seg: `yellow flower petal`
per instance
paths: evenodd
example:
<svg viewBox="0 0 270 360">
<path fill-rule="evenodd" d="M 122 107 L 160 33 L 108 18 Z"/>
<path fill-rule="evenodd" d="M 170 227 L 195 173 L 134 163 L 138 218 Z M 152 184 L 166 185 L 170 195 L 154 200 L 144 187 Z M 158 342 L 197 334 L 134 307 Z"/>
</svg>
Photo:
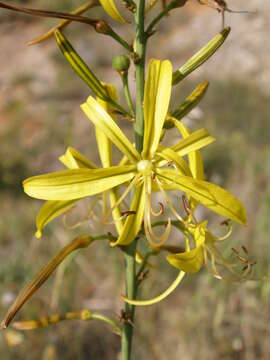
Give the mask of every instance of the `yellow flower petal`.
<svg viewBox="0 0 270 360">
<path fill-rule="evenodd" d="M 179 154 L 177 155 L 184 156 L 193 151 L 199 150 L 200 149 L 210 144 L 215 141 L 215 138 L 210 135 L 206 129 L 202 128 L 190 134 L 190 135 L 173 146 L 172 147 L 173 150 Z"/>
<path fill-rule="evenodd" d="M 96 129 L 96 138 L 99 154 L 103 167 L 108 167 L 112 165 L 111 140 L 104 134 L 105 133 L 97 128 Z M 113 100 L 117 101 L 118 96 L 116 88 L 111 84 L 104 84 L 105 87 L 109 95 Z M 97 101 L 103 108 L 106 111 L 110 109 L 110 104 L 107 102 L 97 97 Z"/>
<path fill-rule="evenodd" d="M 160 139 L 165 119 L 167 114 L 171 93 L 172 69 L 172 64 L 167 60 L 163 61 L 152 59 L 150 61 L 146 78 L 144 96 L 144 114 L 145 124 L 144 135 L 143 150 L 142 154 L 144 159 L 151 159 L 153 156 L 158 146 Z"/>
<path fill-rule="evenodd" d="M 114 0 L 100 0 L 100 2 L 103 8 L 108 15 L 115 20 L 121 23 L 126 23 L 126 21 L 120 14 L 115 4 Z"/>
<path fill-rule="evenodd" d="M 132 305 L 139 306 L 149 306 L 157 303 L 163 300 L 171 294 L 176 288 L 180 283 L 184 277 L 186 272 L 180 271 L 177 277 L 165 292 L 164 292 L 158 296 L 153 298 L 149 300 L 133 300 L 126 297 L 123 297 L 124 301 Z"/>
<path fill-rule="evenodd" d="M 68 148 L 65 154 L 59 157 L 59 159 L 68 169 L 72 169 L 85 168 L 94 169 L 98 167 L 94 164 L 94 163 L 90 161 L 83 155 L 78 151 L 72 147 L 68 147 Z"/>
<path fill-rule="evenodd" d="M 223 30 L 209 42 L 198 52 L 187 61 L 183 66 L 173 73 L 173 85 L 176 85 L 188 75 L 200 66 L 210 58 L 218 49 L 222 45 L 226 39 L 230 32 L 230 28 L 228 27 Z"/>
<path fill-rule="evenodd" d="M 207 207 L 213 211 L 225 217 L 235 221 L 241 224 L 246 224 L 246 213 L 245 209 L 239 200 L 234 196 L 230 193 L 218 186 L 214 184 L 205 181 L 192 179 L 192 178 L 184 176 L 177 176 L 174 170 L 157 169 L 156 171 L 158 175 L 161 179 L 169 180 L 172 182 L 175 189 L 177 188 L 182 191 L 185 192 L 196 200 L 203 205 Z"/>
<path fill-rule="evenodd" d="M 192 151 L 188 153 L 189 163 L 190 169 L 192 173 L 192 174 L 195 179 L 204 180 L 204 170 L 202 158 L 201 154 L 199 150 L 195 150 L 197 151 Z M 191 133 L 189 129 L 182 123 L 176 119 L 175 119 L 174 123 L 185 140 L 189 137 Z"/>
<path fill-rule="evenodd" d="M 191 172 L 185 160 L 180 156 L 174 150 L 170 148 L 166 148 L 159 147 L 159 149 L 163 149 L 161 151 L 156 154 L 169 161 L 173 161 L 180 173 L 180 174 L 188 176 L 192 176 Z"/>
<path fill-rule="evenodd" d="M 194 273 L 198 272 L 201 268 L 203 264 L 204 260 L 203 248 L 204 247 L 200 246 L 192 250 L 177 254 L 172 254 L 167 256 L 166 258 L 169 263 L 173 266 L 180 270 L 184 271 L 186 273 Z"/>
<path fill-rule="evenodd" d="M 172 114 L 173 117 L 179 120 L 180 120 L 192 111 L 199 103 L 203 98 L 206 93 L 207 90 L 210 82 L 204 81 L 198 85 L 192 92 L 184 101 Z"/>
<path fill-rule="evenodd" d="M 135 163 L 140 160 L 140 155 L 127 138 L 122 131 L 115 122 L 110 116 L 94 98 L 90 96 L 87 100 L 87 102 L 81 105 L 82 109 L 91 122 L 111 140 L 111 142 L 115 144 L 122 153 L 128 157 L 131 162 Z"/>
<path fill-rule="evenodd" d="M 141 228 L 142 223 L 144 214 L 145 202 L 145 186 L 144 182 L 137 186 L 133 199 L 130 210 L 137 212 L 133 215 L 128 216 L 126 220 L 119 236 L 116 242 L 112 244 L 112 246 L 121 245 L 128 245 L 134 240 Z"/>
<path fill-rule="evenodd" d="M 42 231 L 43 229 L 46 225 L 57 217 L 63 214 L 69 210 L 77 201 L 78 200 L 71 200 L 69 201 L 47 201 L 40 209 L 36 218 L 36 223 L 37 231 L 35 235 L 39 239 L 42 235 Z"/>
<path fill-rule="evenodd" d="M 101 193 L 131 180 L 135 175 L 136 168 L 133 166 L 117 166 L 104 169 L 78 169 L 62 171 L 33 177 L 25 180 L 23 184 L 24 190 L 29 196 L 40 199 L 49 200 L 73 200 Z"/>
</svg>

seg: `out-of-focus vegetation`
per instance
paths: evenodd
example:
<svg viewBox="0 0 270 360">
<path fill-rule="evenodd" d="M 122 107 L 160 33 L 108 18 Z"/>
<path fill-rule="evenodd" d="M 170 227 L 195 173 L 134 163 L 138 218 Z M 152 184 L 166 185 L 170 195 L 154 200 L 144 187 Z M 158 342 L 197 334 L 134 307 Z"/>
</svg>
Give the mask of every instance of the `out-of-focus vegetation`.
<svg viewBox="0 0 270 360">
<path fill-rule="evenodd" d="M 24 43 L 47 29 L 54 22 L 0 12 L 0 29 L 2 45 L 0 85 L 0 278 L 0 314 L 2 315 L 21 288 L 58 249 L 75 235 L 77 230 L 66 229 L 79 219 L 70 213 L 65 221 L 57 220 L 49 226 L 41 240 L 34 239 L 35 226 L 34 217 L 41 203 L 25 197 L 21 188 L 21 181 L 30 175 L 63 168 L 55 159 L 64 152 L 67 145 L 75 146 L 93 160 L 97 161 L 97 154 L 93 152 L 93 130 L 80 111 L 79 106 L 89 92 L 64 61 L 54 42 L 27 49 Z M 242 200 L 248 210 L 248 226 L 244 228 L 236 227 L 230 243 L 226 245 L 227 255 L 232 256 L 231 247 L 239 248 L 244 244 L 252 257 L 258 261 L 255 272 L 259 276 L 267 276 L 270 270 L 270 246 L 269 237 L 270 191 L 269 178 L 270 170 L 269 81 L 261 80 L 270 73 L 266 67 L 267 41 L 269 14 L 259 11 L 256 15 L 246 16 L 235 15 L 227 16 L 227 22 L 233 25 L 231 37 L 220 52 L 188 81 L 179 86 L 179 99 L 183 99 L 199 80 L 210 79 L 210 89 L 201 106 L 194 111 L 188 121 L 194 128 L 204 126 L 217 137 L 217 141 L 203 152 L 208 178 L 228 188 Z M 191 276 L 165 301 L 153 307 L 137 309 L 134 359 L 178 360 L 209 359 L 270 359 L 269 335 L 270 331 L 270 287 L 268 279 L 238 284 L 215 279 L 204 270 L 195 276 Z M 124 288 L 123 265 L 120 251 L 95 244 L 61 265 L 57 272 L 23 309 L 17 318 L 26 319 L 35 318 L 53 313 L 86 308 L 102 310 L 117 318 L 122 305 L 120 295 Z M 120 346 L 119 338 L 99 323 L 64 322 L 54 326 L 32 332 L 20 333 L 11 329 L 0 334 L 0 359 L 45 359 L 116 359 Z M 220 18 L 215 13 L 194 3 L 173 15 L 171 26 L 162 25 L 156 40 L 168 45 L 163 55 L 156 47 L 150 52 L 158 57 L 173 55 L 175 64 L 179 64 L 220 29 Z M 75 33 L 71 37 L 78 50 L 103 78 L 119 84 L 119 80 L 109 67 L 110 61 L 106 48 L 109 43 L 112 57 L 117 50 L 108 39 L 98 37 L 82 25 L 74 25 Z M 164 262 L 153 259 L 154 266 L 141 294 L 144 298 L 165 288 L 176 274 Z M 262 1 L 239 1 L 228 4 L 237 8 L 260 9 Z M 16 1 L 34 7 L 55 8 L 55 1 Z M 57 9 L 71 10 L 77 1 L 57 1 Z M 98 233 L 99 229 L 94 222 L 94 228 L 86 224 L 85 229 Z M 87 204 L 81 204 L 81 215 L 85 216 Z M 242 68 L 234 68 L 243 59 Z"/>
</svg>

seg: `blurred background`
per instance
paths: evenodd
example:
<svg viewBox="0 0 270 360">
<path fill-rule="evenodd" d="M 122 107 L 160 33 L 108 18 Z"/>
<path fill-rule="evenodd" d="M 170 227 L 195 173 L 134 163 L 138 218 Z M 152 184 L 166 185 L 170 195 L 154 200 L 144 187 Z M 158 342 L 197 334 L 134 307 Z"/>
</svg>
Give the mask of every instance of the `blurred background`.
<svg viewBox="0 0 270 360">
<path fill-rule="evenodd" d="M 23 179 L 36 174 L 63 169 L 57 158 L 64 153 L 67 146 L 73 146 L 98 163 L 92 127 L 78 107 L 89 94 L 88 88 L 73 72 L 58 49 L 54 39 L 38 46 L 27 47 L 26 42 L 43 33 L 57 22 L 51 20 L 34 18 L 1 10 L 0 16 L 1 51 L 0 94 L 0 315 L 1 318 L 22 287 L 59 248 L 68 242 L 82 229 L 97 233 L 101 231 L 95 219 L 82 228 L 68 229 L 86 214 L 87 204 L 81 203 L 78 214 L 71 212 L 64 221 L 57 219 L 47 227 L 41 240 L 35 238 L 35 216 L 42 202 L 24 196 L 21 185 Z M 172 104 L 179 104 L 201 80 L 210 80 L 210 86 L 206 97 L 185 121 L 194 129 L 205 127 L 218 139 L 214 144 L 203 150 L 207 179 L 222 185 L 239 197 L 248 209 L 248 227 L 235 227 L 231 240 L 225 244 L 225 252 L 231 257 L 231 247 L 239 248 L 245 244 L 251 257 L 257 261 L 255 276 L 267 276 L 270 269 L 270 187 L 269 183 L 270 163 L 270 121 L 269 116 L 270 86 L 269 42 L 270 24 L 270 5 L 264 0 L 228 0 L 228 7 L 235 10 L 250 10 L 251 14 L 225 14 L 226 25 L 233 27 L 230 36 L 214 57 L 175 88 Z M 251 281 L 241 284 L 216 280 L 204 268 L 198 275 L 187 277 L 179 288 L 166 300 L 152 307 L 137 308 L 133 359 L 169 360 L 220 359 L 270 359 L 270 281 Z M 110 249 L 108 244 L 96 244 L 66 260 L 56 273 L 24 307 L 16 319 L 32 319 L 58 312 L 73 311 L 85 308 L 103 312 L 117 319 L 123 306 L 120 295 L 124 290 L 123 257 L 120 251 Z M 19 332 L 11 328 L 0 334 L 0 359 L 54 360 L 59 359 L 118 359 L 121 339 L 100 322 L 65 322 L 37 331 Z M 221 30 L 221 17 L 217 12 L 190 0 L 184 8 L 176 10 L 158 26 L 147 56 L 171 59 L 175 69 Z M 112 56 L 123 51 L 108 38 L 97 35 L 85 25 L 72 24 L 65 32 L 76 49 L 101 79 L 116 84 L 121 93 L 119 76 L 111 69 Z M 159 293 L 174 279 L 176 272 L 161 259 L 153 259 L 154 266 L 143 286 L 141 297 L 148 298 Z M 18 1 L 8 3 L 53 10 L 71 10 L 83 2 L 78 0 L 46 0 Z M 133 28 L 116 25 L 117 30 L 131 41 Z M 134 89 L 134 77 L 131 70 L 130 83 Z M 218 223 L 205 212 L 213 226 Z M 97 16 L 102 12 L 96 8 L 92 13 Z M 126 131 L 130 131 L 130 124 L 125 124 Z"/>
</svg>

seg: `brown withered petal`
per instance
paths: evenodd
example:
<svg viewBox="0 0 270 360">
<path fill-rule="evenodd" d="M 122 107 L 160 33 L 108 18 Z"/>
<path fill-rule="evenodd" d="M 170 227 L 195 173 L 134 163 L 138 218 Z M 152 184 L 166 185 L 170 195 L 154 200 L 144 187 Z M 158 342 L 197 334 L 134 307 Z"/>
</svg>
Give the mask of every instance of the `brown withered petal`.
<svg viewBox="0 0 270 360">
<path fill-rule="evenodd" d="M 72 21 L 73 20 L 64 19 L 57 25 L 53 27 L 45 33 L 42 35 L 28 42 L 27 41 L 27 45 L 35 45 L 47 40 L 54 36 L 54 31 L 63 29 L 69 25 Z M 80 15 L 94 7 L 99 6 L 100 6 L 100 4 L 98 0 L 91 0 L 77 8 L 69 14 L 72 15 Z"/>
<path fill-rule="evenodd" d="M 0 2 L 0 8 L 2 8 L 35 16 L 44 17 L 63 19 L 84 23 L 95 27 L 97 22 L 98 21 L 87 17 L 61 12 L 42 10 L 35 9 L 22 7 L 8 5 L 4 3 Z"/>
<path fill-rule="evenodd" d="M 58 266 L 69 254 L 78 249 L 86 247 L 90 245 L 93 240 L 87 235 L 81 235 L 72 240 L 69 244 L 64 247 L 51 261 L 41 269 L 39 273 L 35 276 L 33 280 L 24 287 L 20 293 L 17 298 L 8 310 L 3 320 L 0 325 L 0 329 L 6 329 L 10 323 L 17 313 L 29 298 L 38 290 L 54 271 Z"/>
</svg>

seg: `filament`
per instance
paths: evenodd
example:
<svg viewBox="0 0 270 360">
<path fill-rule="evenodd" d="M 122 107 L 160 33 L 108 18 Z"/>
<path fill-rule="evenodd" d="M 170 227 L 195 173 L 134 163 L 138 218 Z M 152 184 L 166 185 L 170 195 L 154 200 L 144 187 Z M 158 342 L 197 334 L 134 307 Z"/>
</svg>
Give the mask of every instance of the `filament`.
<svg viewBox="0 0 270 360">
<path fill-rule="evenodd" d="M 168 198 L 168 197 L 161 184 L 160 180 L 157 178 L 156 177 L 156 181 L 161 192 L 162 193 L 165 200 L 166 205 L 168 206 L 171 211 L 178 220 L 183 223 L 184 222 L 182 218 L 177 212 L 174 208 L 169 199 Z"/>
<path fill-rule="evenodd" d="M 106 224 L 108 216 L 112 213 L 114 209 L 120 205 L 120 204 L 125 198 L 131 190 L 134 185 L 135 187 L 137 180 L 138 182 L 138 175 L 136 175 L 132 181 L 130 183 L 126 189 L 123 193 L 119 198 L 112 208 L 109 209 L 106 214 L 103 215 L 103 217 L 102 222 Z"/>
<path fill-rule="evenodd" d="M 167 240 L 169 236 L 171 229 L 171 220 L 169 219 L 165 230 L 163 234 L 159 236 L 155 234 L 152 228 L 151 219 L 151 191 L 151 181 L 152 181 L 150 177 L 149 176 L 145 176 L 145 205 L 144 218 L 144 222 L 145 234 L 148 241 L 153 247 L 159 247 L 164 244 Z M 157 240 L 158 241 L 153 241 L 153 239 Z"/>
</svg>

